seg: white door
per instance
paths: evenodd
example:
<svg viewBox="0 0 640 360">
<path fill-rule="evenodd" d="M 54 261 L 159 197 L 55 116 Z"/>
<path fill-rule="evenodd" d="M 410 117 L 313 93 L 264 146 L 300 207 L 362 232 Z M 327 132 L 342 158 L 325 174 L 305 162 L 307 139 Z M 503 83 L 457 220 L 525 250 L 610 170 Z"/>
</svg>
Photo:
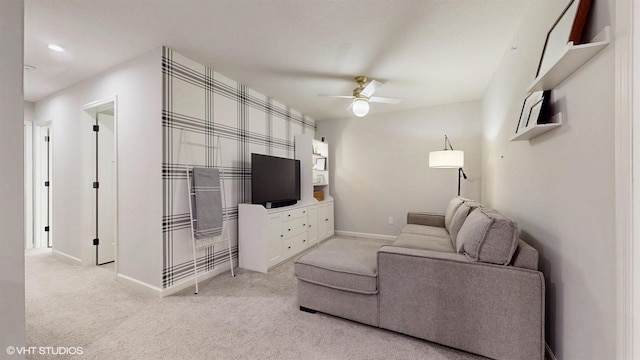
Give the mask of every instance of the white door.
<svg viewBox="0 0 640 360">
<path fill-rule="evenodd" d="M 98 192 L 98 237 L 99 241 L 98 250 L 98 263 L 102 264 L 115 261 L 115 144 L 114 140 L 115 136 L 113 109 L 104 113 L 97 113 L 98 119 L 99 131 L 97 132 L 98 138 L 98 143 L 97 170 L 99 187 Z"/>
<path fill-rule="evenodd" d="M 115 97 L 109 99 L 97 101 L 83 106 L 87 119 L 85 125 L 88 136 L 88 146 L 91 150 L 91 159 L 86 163 L 85 174 L 86 181 L 91 181 L 83 194 L 87 199 L 86 207 L 92 210 L 92 220 L 88 240 L 95 253 L 95 265 L 102 265 L 116 262 L 117 225 L 117 102 Z"/>
<path fill-rule="evenodd" d="M 48 247 L 52 247 L 51 224 L 51 193 L 52 185 L 51 181 L 52 165 L 51 160 L 52 156 L 51 147 L 51 124 L 37 125 L 35 129 L 35 141 L 34 166 L 35 170 L 34 179 L 34 229 L 34 242 L 33 247 L 37 248 Z"/>
</svg>

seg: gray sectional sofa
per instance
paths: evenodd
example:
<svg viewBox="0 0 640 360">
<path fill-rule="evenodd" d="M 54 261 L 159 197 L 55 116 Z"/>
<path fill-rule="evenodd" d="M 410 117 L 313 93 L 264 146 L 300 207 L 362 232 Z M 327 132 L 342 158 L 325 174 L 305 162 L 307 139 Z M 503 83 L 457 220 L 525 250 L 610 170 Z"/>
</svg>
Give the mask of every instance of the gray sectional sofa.
<svg viewBox="0 0 640 360">
<path fill-rule="evenodd" d="M 329 240 L 297 260 L 294 269 L 297 280 L 297 293 L 300 309 L 309 312 L 322 312 L 393 331 L 496 359 L 544 359 L 544 325 L 545 291 L 543 274 L 538 269 L 538 252 L 519 238 L 518 228 L 513 221 L 494 210 L 486 208 L 474 201 L 458 197 L 451 200 L 445 214 L 409 213 L 406 226 L 393 242 L 338 238 Z"/>
</svg>

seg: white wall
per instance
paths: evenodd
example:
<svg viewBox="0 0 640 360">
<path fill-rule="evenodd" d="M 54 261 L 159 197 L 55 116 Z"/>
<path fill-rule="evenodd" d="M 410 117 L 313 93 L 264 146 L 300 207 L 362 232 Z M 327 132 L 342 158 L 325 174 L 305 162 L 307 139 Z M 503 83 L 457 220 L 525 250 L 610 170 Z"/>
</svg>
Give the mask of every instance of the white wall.
<svg viewBox="0 0 640 360">
<path fill-rule="evenodd" d="M 91 186 L 94 177 L 92 173 L 94 135 L 91 129 L 91 121 L 81 107 L 91 102 L 117 96 L 118 176 L 118 226 L 117 265 L 118 273 L 157 288 L 161 286 L 162 238 L 162 190 L 161 173 L 162 151 L 161 112 L 162 102 L 161 47 L 107 71 L 97 76 L 54 94 L 36 104 L 36 116 L 39 121 L 52 120 L 53 174 L 52 186 L 53 196 L 53 223 L 52 227 L 54 250 L 80 260 L 85 265 L 93 265 L 95 261 L 95 251 L 92 242 L 94 235 L 94 202 Z"/>
<path fill-rule="evenodd" d="M 522 229 L 522 237 L 540 251 L 540 265 L 546 279 L 546 336 L 548 344 L 558 359 L 610 359 L 615 357 L 616 307 L 614 188 L 614 44 L 609 46 L 552 91 L 553 112 L 562 112 L 564 125 L 529 141 L 510 142 L 528 86 L 534 78 L 547 32 L 566 5 L 566 1 L 532 2 L 518 35 L 517 51 L 508 50 L 482 100 L 483 120 L 482 154 L 484 202 L 514 218 Z M 612 23 L 613 1 L 594 1 L 588 33 L 593 35 Z"/>
<path fill-rule="evenodd" d="M 2 51 L 0 58 L 0 112 L 2 116 L 0 123 L 0 162 L 2 166 L 0 186 L 0 198 L 2 202 L 0 220 L 0 298 L 0 356 L 4 357 L 8 346 L 20 347 L 25 345 L 25 330 L 24 233 L 23 192 L 24 186 L 23 163 L 23 81 L 22 77 L 23 61 L 23 20 L 24 6 L 21 0 L 0 1 L 0 47 Z M 11 358 L 24 358 L 24 356 L 15 355 Z"/>
<path fill-rule="evenodd" d="M 430 151 L 442 150 L 444 146 L 444 134 L 448 136 L 454 149 L 465 151 L 465 171 L 470 179 L 462 180 L 461 195 L 470 198 L 479 198 L 481 186 L 480 147 L 480 131 L 481 117 L 479 101 L 474 101 L 433 107 L 371 115 L 361 118 L 351 118 L 317 121 L 316 139 L 324 137 L 329 145 L 331 194 L 335 201 L 335 229 L 339 231 L 384 235 L 397 235 L 406 222 L 407 211 L 429 211 L 443 213 L 449 200 L 457 194 L 457 182 L 458 174 L 456 169 L 432 169 L 428 167 L 428 156 Z M 394 225 L 387 224 L 388 217 L 394 217 Z"/>
</svg>

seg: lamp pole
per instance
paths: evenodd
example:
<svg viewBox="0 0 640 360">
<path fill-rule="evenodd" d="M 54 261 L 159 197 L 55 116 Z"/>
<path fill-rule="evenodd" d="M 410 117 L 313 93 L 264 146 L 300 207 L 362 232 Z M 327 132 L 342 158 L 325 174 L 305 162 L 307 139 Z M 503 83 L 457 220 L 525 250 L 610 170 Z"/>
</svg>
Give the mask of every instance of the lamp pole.
<svg viewBox="0 0 640 360">
<path fill-rule="evenodd" d="M 467 179 L 467 175 L 465 173 L 462 168 L 458 168 L 459 175 L 458 184 L 458 196 L 460 196 L 461 190 L 461 177 L 464 177 L 465 181 Z"/>
</svg>

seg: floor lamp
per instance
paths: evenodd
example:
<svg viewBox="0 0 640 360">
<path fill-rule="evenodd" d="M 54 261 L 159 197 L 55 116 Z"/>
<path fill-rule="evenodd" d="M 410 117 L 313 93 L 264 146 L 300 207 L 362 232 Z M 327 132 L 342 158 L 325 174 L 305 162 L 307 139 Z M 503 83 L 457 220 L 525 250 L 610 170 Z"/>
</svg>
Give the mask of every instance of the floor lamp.
<svg viewBox="0 0 640 360">
<path fill-rule="evenodd" d="M 443 151 L 433 151 L 429 153 L 429 168 L 458 168 L 458 196 L 460 196 L 460 192 L 461 178 L 468 179 L 462 168 L 464 165 L 464 152 L 459 150 L 458 151 L 454 150 L 447 136 L 445 134 L 445 146 Z"/>
</svg>

